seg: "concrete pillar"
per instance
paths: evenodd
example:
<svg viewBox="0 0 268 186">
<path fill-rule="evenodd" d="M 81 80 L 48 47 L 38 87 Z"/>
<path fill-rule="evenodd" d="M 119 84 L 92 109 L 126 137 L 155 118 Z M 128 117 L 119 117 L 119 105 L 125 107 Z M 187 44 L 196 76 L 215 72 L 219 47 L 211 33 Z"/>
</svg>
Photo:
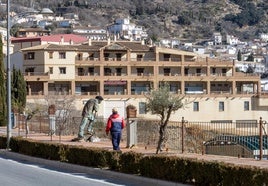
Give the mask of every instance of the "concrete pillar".
<svg viewBox="0 0 268 186">
<path fill-rule="evenodd" d="M 235 94 L 233 95 L 237 94 L 236 86 L 236 82 L 234 81 L 232 81 L 232 94 Z"/>
<path fill-rule="evenodd" d="M 127 83 L 127 93 L 126 94 L 130 96 L 131 94 L 131 80 L 128 80 Z"/>
<path fill-rule="evenodd" d="M 70 94 L 73 95 L 75 95 L 75 81 L 71 81 L 71 90 Z"/>
<path fill-rule="evenodd" d="M 206 94 L 209 95 L 210 95 L 211 90 L 210 89 L 210 81 L 207 81 L 207 90 Z"/>
<path fill-rule="evenodd" d="M 43 89 L 44 87 L 43 91 L 43 95 L 48 95 L 48 82 L 44 82 L 43 85 Z"/>
<path fill-rule="evenodd" d="M 181 94 L 185 94 L 185 81 L 181 81 Z"/>
</svg>

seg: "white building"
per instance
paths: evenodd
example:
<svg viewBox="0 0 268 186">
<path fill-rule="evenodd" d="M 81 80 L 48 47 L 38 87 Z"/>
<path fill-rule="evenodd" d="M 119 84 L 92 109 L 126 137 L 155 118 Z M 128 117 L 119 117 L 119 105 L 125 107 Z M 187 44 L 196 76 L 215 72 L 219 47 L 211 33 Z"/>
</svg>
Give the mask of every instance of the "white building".
<svg viewBox="0 0 268 186">
<path fill-rule="evenodd" d="M 144 31 L 143 27 L 139 26 L 134 25 L 136 24 L 130 23 L 130 22 L 129 18 L 120 18 L 116 19 L 114 24 L 108 26 L 107 28 L 108 32 L 110 35 L 114 35 L 117 37 L 121 37 L 122 39 L 133 40 L 139 41 L 144 39 L 147 38 L 148 35 L 147 35 L 146 31 Z"/>
<path fill-rule="evenodd" d="M 180 41 L 176 39 L 161 39 L 160 41 L 160 45 L 167 48 L 178 48 L 178 47 L 180 43 Z"/>
<path fill-rule="evenodd" d="M 265 79 L 261 79 L 261 88 L 262 92 L 268 92 L 268 78 L 263 78 Z"/>
<path fill-rule="evenodd" d="M 215 32 L 213 35 L 214 45 L 221 45 L 222 43 L 222 36 L 219 32 Z"/>
<path fill-rule="evenodd" d="M 76 34 L 82 35 L 87 37 L 88 38 L 92 40 L 107 40 L 107 30 L 104 29 L 99 27 L 93 27 L 89 26 L 91 27 L 77 27 L 73 28 L 73 33 Z"/>
<path fill-rule="evenodd" d="M 235 65 L 237 69 L 238 68 L 241 72 L 247 72 L 247 70 L 250 66 L 251 67 L 254 69 L 254 73 L 261 74 L 265 72 L 266 71 L 265 64 L 256 62 L 242 61 L 236 61 Z"/>
<path fill-rule="evenodd" d="M 268 41 L 268 33 L 264 33 L 260 34 L 260 39 L 266 42 Z"/>
<path fill-rule="evenodd" d="M 0 39 L 2 39 L 3 45 L 3 54 L 6 55 L 7 55 L 7 29 L 2 27 L 0 27 L 0 33 L 2 37 Z M 12 45 L 10 45 L 9 50 L 10 54 L 14 52 L 13 51 L 14 46 Z"/>
<path fill-rule="evenodd" d="M 232 35 L 228 35 L 227 34 L 226 39 L 227 44 L 233 45 L 237 45 L 239 43 L 239 39 L 236 37 Z"/>
</svg>

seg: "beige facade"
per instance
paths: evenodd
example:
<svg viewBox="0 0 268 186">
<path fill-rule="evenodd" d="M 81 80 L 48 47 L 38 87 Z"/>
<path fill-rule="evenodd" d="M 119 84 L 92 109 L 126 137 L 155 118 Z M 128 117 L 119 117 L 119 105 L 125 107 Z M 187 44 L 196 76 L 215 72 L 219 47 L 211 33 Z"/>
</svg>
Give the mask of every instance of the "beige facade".
<svg viewBox="0 0 268 186">
<path fill-rule="evenodd" d="M 190 102 L 185 108 L 172 115 L 172 120 L 179 120 L 182 116 L 189 120 L 199 121 L 222 120 L 257 120 L 261 117 L 265 118 L 267 114 L 268 105 L 265 97 L 261 94 L 260 79 L 258 75 L 235 72 L 234 61 L 221 61 L 216 59 L 202 58 L 194 53 L 173 49 L 161 48 L 153 46 L 147 46 L 142 43 L 125 41 L 127 42 L 94 42 L 90 41 L 86 44 L 82 45 L 62 45 L 48 44 L 22 49 L 24 56 L 24 67 L 25 77 L 28 87 L 28 94 L 27 99 L 30 101 L 43 98 L 48 95 L 75 96 L 77 109 L 83 108 L 83 100 L 99 95 L 103 96 L 105 100 L 102 106 L 100 115 L 106 116 L 102 113 L 108 113 L 105 109 L 105 102 L 113 101 L 124 102 L 125 105 L 131 103 L 136 105 L 138 109 L 138 117 L 145 117 L 156 118 L 143 112 L 143 107 L 145 100 L 144 94 L 153 88 L 157 88 L 162 82 L 168 82 L 170 85 L 170 91 L 175 94 L 185 95 Z"/>
</svg>

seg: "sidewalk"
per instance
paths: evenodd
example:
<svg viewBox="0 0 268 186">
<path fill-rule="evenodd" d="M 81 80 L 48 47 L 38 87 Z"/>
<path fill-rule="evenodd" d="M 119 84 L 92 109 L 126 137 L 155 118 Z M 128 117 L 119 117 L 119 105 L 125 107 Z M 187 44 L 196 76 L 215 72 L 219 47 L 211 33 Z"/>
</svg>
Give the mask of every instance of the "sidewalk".
<svg viewBox="0 0 268 186">
<path fill-rule="evenodd" d="M 159 153 L 165 155 L 172 156 L 176 156 L 180 157 L 191 158 L 201 160 L 212 161 L 223 162 L 236 165 L 250 166 L 268 169 L 268 160 L 258 160 L 247 158 L 242 158 L 227 156 L 209 155 L 205 154 L 205 155 L 200 154 L 188 153 L 183 153 L 175 151 L 167 151 Z M 101 138 L 99 142 L 73 142 L 70 140 L 77 136 L 48 136 L 47 134 L 41 133 L 31 133 L 27 135 L 27 138 L 45 142 L 66 144 L 83 146 L 88 147 L 97 147 L 109 150 L 112 150 L 112 144 L 110 140 Z M 156 150 L 157 149 L 152 147 L 150 148 L 146 148 L 143 146 L 136 146 L 132 148 L 127 148 L 126 145 L 126 141 L 122 141 L 120 145 L 122 152 L 127 152 L 132 151 L 149 155 L 151 155 L 155 154 Z M 0 135 L 5 135 L 7 134 L 6 129 L 6 127 L 0 127 Z M 18 132 L 17 129 L 12 129 L 12 136 L 18 136 Z M 20 136 L 26 138 L 26 134 L 25 133 L 20 131 Z"/>
</svg>

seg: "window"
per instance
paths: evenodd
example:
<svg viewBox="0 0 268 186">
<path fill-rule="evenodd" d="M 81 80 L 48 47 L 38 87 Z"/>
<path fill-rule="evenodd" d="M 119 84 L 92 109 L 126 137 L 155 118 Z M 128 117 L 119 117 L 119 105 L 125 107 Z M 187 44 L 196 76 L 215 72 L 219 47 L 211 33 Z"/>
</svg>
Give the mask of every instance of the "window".
<svg viewBox="0 0 268 186">
<path fill-rule="evenodd" d="M 216 68 L 212 68 L 212 73 L 213 75 L 216 74 Z"/>
<path fill-rule="evenodd" d="M 122 72 L 122 68 L 116 68 L 116 74 L 117 76 L 121 76 Z"/>
<path fill-rule="evenodd" d="M 84 74 L 84 70 L 85 69 L 81 68 L 76 69 L 78 70 L 78 76 L 83 76 Z"/>
<path fill-rule="evenodd" d="M 66 74 L 66 67 L 59 67 L 60 74 Z"/>
<path fill-rule="evenodd" d="M 109 68 L 104 68 L 104 75 L 107 76 L 111 76 L 111 69 Z"/>
<path fill-rule="evenodd" d="M 24 57 L 25 60 L 30 60 L 35 59 L 35 53 L 33 52 L 29 52 L 25 54 Z"/>
<path fill-rule="evenodd" d="M 53 59 L 53 52 L 49 52 L 49 59 Z"/>
<path fill-rule="evenodd" d="M 91 60 L 94 60 L 94 53 L 89 53 L 88 57 L 90 61 Z"/>
<path fill-rule="evenodd" d="M 146 103 L 144 102 L 139 102 L 139 114 L 146 114 Z"/>
<path fill-rule="evenodd" d="M 199 76 L 201 75 L 201 70 L 202 69 L 198 68 L 196 70 L 196 75 Z"/>
<path fill-rule="evenodd" d="M 164 61 L 170 61 L 170 59 L 171 55 L 169 54 L 164 54 Z"/>
<path fill-rule="evenodd" d="M 137 54 L 137 61 L 142 61 L 143 55 L 141 54 Z"/>
<path fill-rule="evenodd" d="M 109 53 L 104 53 L 105 62 L 106 61 L 110 60 L 109 59 Z"/>
<path fill-rule="evenodd" d="M 66 52 L 59 52 L 59 59 L 66 59 Z"/>
<path fill-rule="evenodd" d="M 94 75 L 94 67 L 89 67 L 88 70 L 89 75 Z"/>
<path fill-rule="evenodd" d="M 187 68 L 184 69 L 184 73 L 187 77 L 189 73 L 189 69 Z"/>
<path fill-rule="evenodd" d="M 228 69 L 222 69 L 222 76 L 226 76 L 227 70 Z"/>
<path fill-rule="evenodd" d="M 170 74 L 170 68 L 166 68 L 162 69 L 164 70 L 164 76 L 169 76 Z"/>
<path fill-rule="evenodd" d="M 244 111 L 249 111 L 249 101 L 244 101 Z"/>
<path fill-rule="evenodd" d="M 138 76 L 142 76 L 144 72 L 144 68 L 137 68 L 137 74 Z"/>
<path fill-rule="evenodd" d="M 36 67 L 27 67 L 25 70 L 26 73 L 34 73 L 35 70 L 33 69 Z"/>
<path fill-rule="evenodd" d="M 193 111 L 199 111 L 199 102 L 193 102 Z"/>
<path fill-rule="evenodd" d="M 53 67 L 49 67 L 49 73 L 52 74 L 53 74 Z"/>
<path fill-rule="evenodd" d="M 224 111 L 224 102 L 220 101 L 219 104 L 219 111 Z"/>
<path fill-rule="evenodd" d="M 116 53 L 116 59 L 117 61 L 121 61 L 122 54 L 120 53 Z"/>
<path fill-rule="evenodd" d="M 77 56 L 78 60 L 82 60 L 83 58 L 83 54 L 81 53 L 80 52 Z"/>
</svg>

